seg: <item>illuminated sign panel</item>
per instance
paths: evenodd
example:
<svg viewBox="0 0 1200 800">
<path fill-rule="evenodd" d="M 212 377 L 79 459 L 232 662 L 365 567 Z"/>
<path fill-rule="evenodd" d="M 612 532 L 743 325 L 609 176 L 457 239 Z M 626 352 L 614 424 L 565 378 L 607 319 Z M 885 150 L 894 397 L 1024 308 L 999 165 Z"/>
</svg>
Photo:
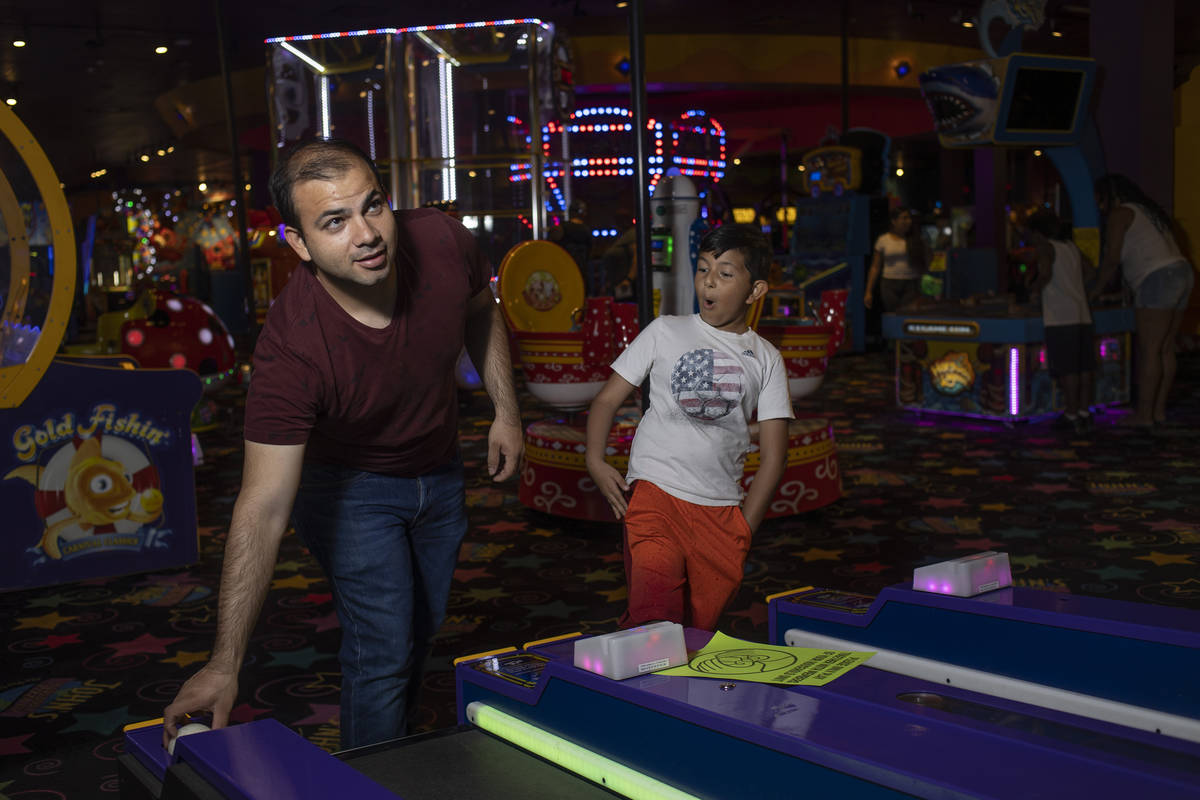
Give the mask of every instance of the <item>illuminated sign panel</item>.
<svg viewBox="0 0 1200 800">
<path fill-rule="evenodd" d="M 939 336 L 961 338 L 977 338 L 980 332 L 978 323 L 973 321 L 944 321 L 908 320 L 903 323 L 903 332 L 908 335 L 919 337 L 924 336 Z"/>
</svg>

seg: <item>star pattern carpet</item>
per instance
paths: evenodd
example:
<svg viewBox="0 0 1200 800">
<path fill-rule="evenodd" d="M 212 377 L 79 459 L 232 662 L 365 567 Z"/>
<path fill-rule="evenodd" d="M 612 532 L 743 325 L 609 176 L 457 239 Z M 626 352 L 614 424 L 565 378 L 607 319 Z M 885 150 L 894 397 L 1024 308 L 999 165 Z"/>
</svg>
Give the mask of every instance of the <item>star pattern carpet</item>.
<svg viewBox="0 0 1200 800">
<path fill-rule="evenodd" d="M 895 409 L 892 378 L 879 353 L 837 356 L 819 392 L 798 404 L 798 412 L 833 419 L 844 495 L 838 502 L 800 516 L 769 520 L 755 536 L 742 586 L 718 627 L 731 636 L 764 642 L 767 636 L 766 595 L 809 584 L 866 593 L 906 580 L 914 567 L 989 548 L 1009 552 L 1018 585 L 1200 610 L 1200 407 L 1200 354 L 1182 355 L 1172 420 L 1149 434 L 1115 424 L 1126 411 L 1103 414 L 1089 436 L 1058 433 L 1048 421 L 1013 425 L 915 415 Z M 212 649 L 222 552 L 241 469 L 241 390 L 227 388 L 220 396 L 222 426 L 201 436 L 206 461 L 197 470 L 200 559 L 193 567 L 165 573 L 141 574 L 0 595 L 0 624 L 5 640 L 0 688 L 0 797 L 92 798 L 116 792 L 122 725 L 159 716 L 182 682 L 203 663 Z M 487 397 L 479 393 L 463 397 L 462 434 L 471 527 L 462 548 L 447 612 L 423 685 L 418 731 L 455 725 L 452 658 L 572 632 L 599 633 L 613 630 L 626 598 L 618 526 L 615 522 L 582 523 L 535 512 L 518 503 L 514 484 L 494 485 L 486 476 Z M 233 718 L 238 723 L 270 715 L 330 751 L 338 746 L 339 630 L 325 577 L 293 534 L 284 539 L 270 591 L 249 648 Z M 546 415 L 523 395 L 526 423 Z"/>
</svg>

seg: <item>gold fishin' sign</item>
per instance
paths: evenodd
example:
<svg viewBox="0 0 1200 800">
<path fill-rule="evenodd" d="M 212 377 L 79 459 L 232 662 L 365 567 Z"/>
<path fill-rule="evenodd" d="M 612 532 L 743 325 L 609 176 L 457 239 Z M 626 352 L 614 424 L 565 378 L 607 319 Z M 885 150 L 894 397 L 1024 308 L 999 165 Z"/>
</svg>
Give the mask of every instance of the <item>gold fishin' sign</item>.
<svg viewBox="0 0 1200 800">
<path fill-rule="evenodd" d="M 940 392 L 947 395 L 956 395 L 973 386 L 975 379 L 975 371 L 972 365 L 970 357 L 965 352 L 950 351 L 929 366 L 933 386 Z"/>
</svg>

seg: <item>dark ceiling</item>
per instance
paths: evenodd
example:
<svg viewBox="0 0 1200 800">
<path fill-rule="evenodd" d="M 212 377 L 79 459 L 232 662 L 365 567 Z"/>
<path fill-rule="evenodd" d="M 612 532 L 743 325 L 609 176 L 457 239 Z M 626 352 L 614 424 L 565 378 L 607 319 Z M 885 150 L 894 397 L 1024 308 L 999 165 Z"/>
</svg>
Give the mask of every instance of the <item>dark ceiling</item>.
<svg viewBox="0 0 1200 800">
<path fill-rule="evenodd" d="M 210 2 L 136 3 L 90 0 L 0 1 L 0 87 L 18 102 L 13 109 L 37 137 L 69 191 L 88 188 L 92 170 L 108 168 L 110 181 L 168 184 L 192 181 L 200 168 L 211 174 L 229 166 L 227 153 L 209 143 L 200 147 L 177 141 L 154 107 L 154 99 L 178 86 L 221 74 L 217 7 L 225 16 L 231 69 L 237 70 L 264 64 L 263 39 L 270 36 L 530 16 L 554 22 L 571 37 L 628 33 L 628 11 L 613 0 L 460 0 L 451 6 L 407 0 L 367 0 L 337 4 L 261 0 L 243 5 L 224 0 Z M 838 35 L 842 25 L 842 5 L 837 0 L 735 3 L 716 0 L 645 0 L 643 16 L 645 33 L 778 33 Z M 958 22 L 977 13 L 979 2 L 956 0 L 848 0 L 850 36 L 919 40 L 978 47 L 978 35 Z M 1087 0 L 1048 1 L 1047 13 L 1063 36 L 1051 40 L 1048 28 L 1039 33 L 1037 50 L 1085 55 L 1089 24 Z M 1194 59 L 1196 16 L 1194 0 L 1177 0 L 1177 43 L 1177 60 Z M 140 165 L 139 153 L 176 144 L 175 153 Z M 13 47 L 15 38 L 27 41 L 25 47 Z M 154 54 L 159 45 L 169 48 L 165 55 Z"/>
</svg>

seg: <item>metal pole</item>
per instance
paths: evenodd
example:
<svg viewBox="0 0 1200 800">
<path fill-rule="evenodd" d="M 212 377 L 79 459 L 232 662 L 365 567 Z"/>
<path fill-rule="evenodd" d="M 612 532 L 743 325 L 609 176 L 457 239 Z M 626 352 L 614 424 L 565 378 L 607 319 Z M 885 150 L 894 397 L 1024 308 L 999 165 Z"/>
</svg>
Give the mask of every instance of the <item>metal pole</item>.
<svg viewBox="0 0 1200 800">
<path fill-rule="evenodd" d="M 527 28 L 530 45 L 527 50 L 530 54 L 529 63 L 529 91 L 530 109 L 529 113 L 530 151 L 531 216 L 532 236 L 535 240 L 543 238 L 545 225 L 544 180 L 544 162 L 541 145 L 541 123 L 538 69 L 542 51 L 541 30 L 537 24 L 529 24 Z M 547 37 L 544 49 L 549 50 L 552 44 Z"/>
<path fill-rule="evenodd" d="M 841 134 L 845 134 L 849 127 L 849 73 L 848 50 L 849 4 L 850 0 L 841 0 L 841 40 L 840 44 L 841 52 Z"/>
<path fill-rule="evenodd" d="M 781 219 L 781 244 L 784 251 L 789 253 L 789 227 L 787 218 L 788 200 L 788 133 L 784 130 L 781 134 L 780 155 L 781 203 L 780 209 Z"/>
<path fill-rule="evenodd" d="M 642 0 L 630 0 L 630 84 L 635 153 L 635 185 L 637 194 L 636 211 L 636 243 L 639 319 L 641 330 L 650 324 L 652 317 L 652 281 L 650 249 L 651 222 L 652 218 L 649 191 L 646 139 L 646 113 L 644 39 L 642 28 Z M 643 403 L 648 402 L 648 397 L 644 397 Z"/>
<path fill-rule="evenodd" d="M 416 94 L 418 89 L 416 70 L 416 58 L 412 34 L 404 34 L 404 52 L 406 123 L 407 127 L 408 208 L 418 208 L 421 204 L 421 187 L 419 165 L 419 135 Z"/>
<path fill-rule="evenodd" d="M 258 330 L 254 296 L 253 278 L 249 266 L 249 243 L 247 235 L 247 219 L 245 205 L 244 179 L 241 168 L 229 61 L 228 42 L 220 0 L 214 0 L 214 7 L 217 31 L 221 73 L 223 78 L 224 96 L 232 166 L 233 195 L 236 200 L 236 213 L 238 241 L 237 260 L 238 269 L 243 276 L 245 295 L 244 302 L 247 330 L 252 339 L 257 337 Z"/>
<path fill-rule="evenodd" d="M 385 51 L 384 88 L 388 145 L 389 190 L 392 202 L 398 206 L 401 202 L 401 163 L 400 115 L 397 105 L 397 93 L 403 90 L 397 83 L 397 55 L 396 51 L 398 34 L 389 34 L 385 42 Z M 405 119 L 406 126 L 409 121 Z"/>
</svg>

